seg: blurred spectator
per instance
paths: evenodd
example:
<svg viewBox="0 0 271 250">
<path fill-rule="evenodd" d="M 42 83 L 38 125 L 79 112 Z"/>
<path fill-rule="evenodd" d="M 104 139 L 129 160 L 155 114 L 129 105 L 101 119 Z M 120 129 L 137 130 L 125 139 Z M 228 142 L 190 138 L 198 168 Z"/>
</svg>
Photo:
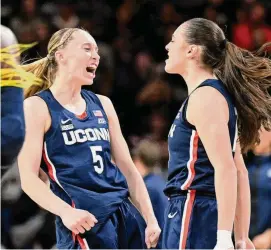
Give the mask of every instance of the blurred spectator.
<svg viewBox="0 0 271 250">
<path fill-rule="evenodd" d="M 246 161 L 250 179 L 252 210 L 250 229 L 250 237 L 255 245 L 256 249 L 270 249 L 271 247 L 271 182 L 271 132 L 262 129 L 260 136 L 261 142 L 254 149 L 250 154 Z"/>
<path fill-rule="evenodd" d="M 38 12 L 36 0 L 25 0 L 21 1 L 21 6 L 19 15 L 12 18 L 10 24 L 11 29 L 13 30 L 19 41 L 19 42 L 24 43 L 29 43 L 33 42 L 37 40 L 36 31 L 37 25 L 40 21 L 41 23 L 41 18 Z"/>
<path fill-rule="evenodd" d="M 133 152 L 133 159 L 136 166 L 143 178 L 147 188 L 151 200 L 155 215 L 158 221 L 160 227 L 162 230 L 164 223 L 164 214 L 167 204 L 167 199 L 163 192 L 165 185 L 165 180 L 159 174 L 155 173 L 155 168 L 159 169 L 160 159 L 160 151 L 159 144 L 149 140 L 141 140 Z M 161 249 L 161 236 L 159 242 L 157 249 Z"/>
<path fill-rule="evenodd" d="M 47 47 L 51 34 L 51 28 L 48 23 L 44 22 L 38 22 L 36 28 L 37 39 L 38 43 L 37 47 L 35 47 L 36 50 L 38 55 L 41 57 L 45 57 L 47 54 Z"/>
<path fill-rule="evenodd" d="M 79 24 L 80 19 L 79 18 L 76 14 L 75 11 L 75 6 L 73 3 L 69 2 L 68 3 L 64 2 L 63 3 L 59 3 L 57 7 L 58 11 L 58 15 L 54 16 L 52 21 L 54 26 L 58 29 L 67 28 L 74 28 L 78 26 Z"/>
<path fill-rule="evenodd" d="M 171 99 L 171 91 L 170 87 L 166 82 L 161 79 L 157 79 L 151 81 L 145 85 L 143 89 L 138 93 L 137 98 L 137 102 L 140 106 L 141 105 L 147 104 L 151 106 L 155 106 L 157 104 L 162 104 L 169 103 Z"/>
<path fill-rule="evenodd" d="M 256 2 L 252 4 L 251 3 L 250 8 L 248 13 L 244 13 L 242 10 L 238 10 L 237 15 L 237 24 L 233 28 L 233 42 L 238 46 L 250 50 L 254 50 L 258 48 L 266 42 L 271 41 L 271 27 L 265 23 L 265 19 L 266 11 L 262 3 Z"/>
</svg>

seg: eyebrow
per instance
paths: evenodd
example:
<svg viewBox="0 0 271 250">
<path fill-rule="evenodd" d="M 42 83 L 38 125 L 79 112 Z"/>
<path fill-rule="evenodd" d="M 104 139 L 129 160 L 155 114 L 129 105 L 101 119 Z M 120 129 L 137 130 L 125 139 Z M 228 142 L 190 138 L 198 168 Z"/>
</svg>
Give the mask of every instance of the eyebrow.
<svg viewBox="0 0 271 250">
<path fill-rule="evenodd" d="M 91 47 L 96 47 L 94 48 L 98 50 L 98 46 L 96 44 L 87 42 L 82 44 L 84 45 L 83 46 L 87 45 Z"/>
</svg>

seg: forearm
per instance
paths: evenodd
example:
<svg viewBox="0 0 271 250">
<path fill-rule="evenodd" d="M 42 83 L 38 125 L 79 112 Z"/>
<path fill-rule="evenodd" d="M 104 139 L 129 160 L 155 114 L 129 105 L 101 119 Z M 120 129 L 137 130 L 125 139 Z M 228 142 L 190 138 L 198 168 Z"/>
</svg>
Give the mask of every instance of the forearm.
<svg viewBox="0 0 271 250">
<path fill-rule="evenodd" d="M 233 165 L 233 167 L 223 167 L 215 169 L 215 186 L 217 202 L 218 210 L 218 230 L 226 230 L 231 232 L 233 228 L 233 224 L 235 215 L 236 202 L 237 196 L 237 175 L 236 170 Z"/>
<path fill-rule="evenodd" d="M 138 208 L 147 224 L 152 221 L 156 219 L 153 210 L 149 195 L 143 180 L 139 173 L 136 170 L 131 176 L 127 178 L 128 186 L 130 194 L 132 201 L 137 208 Z"/>
<path fill-rule="evenodd" d="M 33 173 L 27 173 L 27 177 L 25 173 L 25 177 L 20 179 L 22 179 L 22 188 L 25 193 L 35 202 L 40 206 L 45 209 L 54 214 L 60 216 L 61 212 L 66 208 L 70 208 L 71 206 L 62 200 L 54 194 L 53 193 L 48 187 L 38 176 Z"/>
<path fill-rule="evenodd" d="M 247 238 L 249 233 L 250 217 L 251 209 L 249 180 L 247 171 L 246 170 L 244 171 L 237 171 L 237 200 L 235 216 L 234 227 L 234 233 L 236 241 L 241 240 Z"/>
</svg>

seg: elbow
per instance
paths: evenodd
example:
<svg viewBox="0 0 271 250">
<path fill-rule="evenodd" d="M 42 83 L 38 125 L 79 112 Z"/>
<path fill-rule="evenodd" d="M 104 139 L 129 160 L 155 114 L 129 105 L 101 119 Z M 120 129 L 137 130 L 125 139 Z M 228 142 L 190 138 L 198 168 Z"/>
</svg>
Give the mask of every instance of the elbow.
<svg viewBox="0 0 271 250">
<path fill-rule="evenodd" d="M 215 168 L 215 173 L 219 175 L 223 178 L 229 177 L 227 178 L 233 178 L 233 180 L 236 179 L 237 175 L 237 170 L 235 166 L 235 164 L 225 164 L 220 167 Z"/>
<path fill-rule="evenodd" d="M 28 195 L 29 195 L 30 189 L 34 187 L 33 186 L 32 181 L 29 181 L 34 179 L 32 178 L 36 176 L 34 175 L 33 177 L 31 173 L 22 173 L 24 174 L 20 174 L 21 186 L 22 191 Z"/>
<path fill-rule="evenodd" d="M 248 177 L 249 173 L 248 175 L 248 171 L 246 167 L 244 165 L 242 168 L 238 168 L 237 171 L 238 176 L 247 177 Z"/>
<path fill-rule="evenodd" d="M 21 187 L 22 191 L 26 193 L 27 195 L 28 191 L 26 183 L 25 178 L 24 179 L 21 175 Z"/>
</svg>

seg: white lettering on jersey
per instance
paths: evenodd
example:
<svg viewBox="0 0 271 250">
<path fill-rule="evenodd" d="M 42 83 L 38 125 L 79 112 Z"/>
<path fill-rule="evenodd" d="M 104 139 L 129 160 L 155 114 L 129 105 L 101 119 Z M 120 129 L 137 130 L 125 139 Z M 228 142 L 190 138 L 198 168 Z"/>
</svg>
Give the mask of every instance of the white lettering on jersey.
<svg viewBox="0 0 271 250">
<path fill-rule="evenodd" d="M 73 124 L 68 124 L 70 125 L 62 125 L 61 128 L 62 131 L 66 131 L 69 130 L 74 129 L 74 128 Z"/>
<path fill-rule="evenodd" d="M 171 137 L 172 139 L 176 126 L 177 125 L 173 124 L 172 125 L 169 132 L 169 137 Z"/>
<path fill-rule="evenodd" d="M 110 141 L 110 139 L 109 130 L 104 128 L 88 128 L 86 129 L 79 129 L 72 131 L 70 131 L 62 132 L 63 137 L 65 145 L 72 145 L 76 143 L 83 143 L 87 141 L 94 141 L 101 140 Z"/>
</svg>

